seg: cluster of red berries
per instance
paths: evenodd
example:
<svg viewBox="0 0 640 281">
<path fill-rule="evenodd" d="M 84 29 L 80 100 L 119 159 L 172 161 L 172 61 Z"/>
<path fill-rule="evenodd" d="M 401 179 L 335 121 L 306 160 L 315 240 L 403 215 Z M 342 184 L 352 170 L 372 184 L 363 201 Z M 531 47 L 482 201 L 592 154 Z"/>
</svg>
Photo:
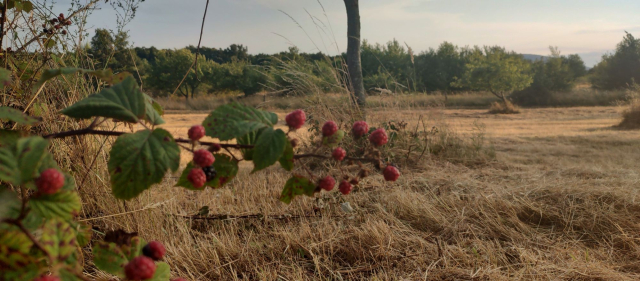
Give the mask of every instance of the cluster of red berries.
<svg viewBox="0 0 640 281">
<path fill-rule="evenodd" d="M 162 259 L 166 252 L 165 248 L 160 242 L 156 241 L 152 241 L 143 247 L 142 251 L 143 255 L 136 257 L 127 263 L 124 268 L 126 276 L 128 280 L 143 280 L 152 278 L 155 273 L 157 267 L 154 261 L 158 261 Z"/>
<path fill-rule="evenodd" d="M 195 150 L 193 158 L 193 162 L 197 167 L 192 169 L 187 176 L 187 180 L 196 188 L 202 188 L 205 184 L 205 183 L 214 179 L 217 173 L 214 167 L 212 166 L 215 161 L 215 158 L 211 152 L 218 152 L 221 148 L 219 144 L 215 144 L 210 147 L 210 150 L 204 149 Z M 193 125 L 188 131 L 188 137 L 194 143 L 200 140 L 205 134 L 205 128 L 201 125 Z"/>
<path fill-rule="evenodd" d="M 35 181 L 36 186 L 39 193 L 47 195 L 55 194 L 57 192 L 64 186 L 65 178 L 61 172 L 54 168 L 50 168 L 43 171 L 40 175 Z"/>
<path fill-rule="evenodd" d="M 64 26 L 68 26 L 72 24 L 71 20 L 65 18 L 63 13 L 59 13 L 61 14 L 56 18 L 52 18 L 49 22 L 52 26 L 51 28 L 47 28 L 47 24 L 45 23 L 42 24 L 43 29 L 43 33 L 52 34 L 53 34 Z M 68 34 L 66 30 L 63 30 L 60 32 L 64 35 Z"/>
</svg>

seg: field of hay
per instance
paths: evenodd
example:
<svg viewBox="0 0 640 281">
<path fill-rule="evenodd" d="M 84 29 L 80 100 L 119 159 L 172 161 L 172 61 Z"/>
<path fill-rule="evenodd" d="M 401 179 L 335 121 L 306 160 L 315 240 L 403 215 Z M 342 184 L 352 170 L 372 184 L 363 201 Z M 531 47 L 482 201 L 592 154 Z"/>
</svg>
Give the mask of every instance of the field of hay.
<svg viewBox="0 0 640 281">
<path fill-rule="evenodd" d="M 322 200 L 297 197 L 290 206 L 277 200 L 288 175 L 275 167 L 252 175 L 248 166 L 225 188 L 197 193 L 173 187 L 177 175 L 169 178 L 163 184 L 124 204 L 106 195 L 108 188 L 83 191 L 84 216 L 100 231 L 119 228 L 138 232 L 146 239 L 163 241 L 167 248 L 167 261 L 176 275 L 193 280 L 640 280 L 640 160 L 640 131 L 615 130 L 612 126 L 620 122 L 621 107 L 575 107 L 566 108 L 522 109 L 519 115 L 490 115 L 484 110 L 459 109 L 377 110 L 369 113 L 370 124 L 393 120 L 406 122 L 413 127 L 421 116 L 438 116 L 439 126 L 445 126 L 462 137 L 473 136 L 480 127 L 495 153 L 495 159 L 472 165 L 459 164 L 434 157 L 424 159 L 419 166 L 402 168 L 402 177 L 394 184 L 385 183 L 379 174 L 365 179 L 358 190 L 347 196 L 332 192 L 319 195 Z M 207 113 L 175 111 L 166 113 L 164 127 L 176 136 L 186 136 L 187 127 L 201 122 Z M 196 220 L 184 217 L 196 214 L 202 206 L 207 206 L 214 219 Z M 347 201 L 354 211 L 346 212 L 340 206 Z M 93 271 L 96 277 L 109 281 L 109 276 Z M 189 155 L 183 152 L 183 161 L 188 161 Z"/>
</svg>

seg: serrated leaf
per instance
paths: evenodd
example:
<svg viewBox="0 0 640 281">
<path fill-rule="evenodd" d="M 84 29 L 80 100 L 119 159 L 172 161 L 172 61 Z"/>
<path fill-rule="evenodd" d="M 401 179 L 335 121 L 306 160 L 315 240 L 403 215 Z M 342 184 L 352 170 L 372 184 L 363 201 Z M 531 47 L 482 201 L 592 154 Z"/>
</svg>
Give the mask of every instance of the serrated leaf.
<svg viewBox="0 0 640 281">
<path fill-rule="evenodd" d="M 38 172 L 43 160 L 48 155 L 47 148 L 50 142 L 40 137 L 30 137 L 18 140 L 16 147 L 16 156 L 18 160 L 18 166 L 20 170 L 22 182 L 27 182 L 38 176 Z"/>
<path fill-rule="evenodd" d="M 283 153 L 279 160 L 279 162 L 283 169 L 287 171 L 289 171 L 293 170 L 294 166 L 294 154 L 293 147 L 290 141 L 288 139 L 285 144 L 285 148 Z"/>
<path fill-rule="evenodd" d="M 219 107 L 212 111 L 202 123 L 206 130 L 206 135 L 224 141 L 244 136 L 251 132 L 262 128 L 274 126 L 277 122 L 277 114 L 259 110 L 236 103 L 231 103 Z"/>
<path fill-rule="evenodd" d="M 300 176 L 294 176 L 286 182 L 279 200 L 287 204 L 290 204 L 292 200 L 295 196 L 302 195 L 306 195 L 312 197 L 316 189 L 316 185 L 308 179 L 304 177 Z"/>
<path fill-rule="evenodd" d="M 21 267 L 15 268 L 11 270 L 0 270 L 0 280 L 34 280 L 40 273 L 40 269 L 43 265 L 33 260 L 30 260 L 29 264 Z"/>
<path fill-rule="evenodd" d="M 157 125 L 164 124 L 165 122 L 162 118 L 161 116 L 162 112 L 162 107 L 154 100 L 150 97 L 148 95 L 144 94 L 146 103 L 145 107 L 146 105 L 145 111 L 146 109 L 145 119 L 146 121 L 153 125 Z"/>
<path fill-rule="evenodd" d="M 175 172 L 179 168 L 180 156 L 180 150 L 170 133 L 163 129 L 155 129 L 154 131 L 144 130 L 131 134 L 127 134 L 119 136 L 112 147 L 108 164 L 108 168 L 111 178 L 112 191 L 116 198 L 123 199 L 130 199 L 135 197 L 152 185 L 161 182 L 168 169 Z"/>
<path fill-rule="evenodd" d="M 16 193 L 8 189 L 9 188 L 0 187 L 0 221 L 6 218 L 15 218 L 21 207 L 21 201 L 18 197 Z"/>
<path fill-rule="evenodd" d="M 339 146 L 340 142 L 341 142 L 345 135 L 345 132 L 342 130 L 338 130 L 335 134 L 329 137 L 323 137 L 323 145 L 332 148 Z"/>
<path fill-rule="evenodd" d="M 12 230 L 8 231 L 4 231 L 0 232 L 0 265 L 4 264 L 11 268 L 17 268 L 26 266 L 31 262 L 31 258 L 29 255 L 29 251 L 33 244 L 29 238 L 22 232 L 17 230 Z"/>
<path fill-rule="evenodd" d="M 147 281 L 169 281 L 170 279 L 170 266 L 167 264 L 163 262 L 159 262 L 158 261 L 156 270 L 152 278 L 150 279 L 144 280 Z"/>
<path fill-rule="evenodd" d="M 0 148 L 7 147 L 11 147 L 15 145 L 21 136 L 21 132 L 17 131 L 11 130 L 0 129 Z"/>
<path fill-rule="evenodd" d="M 17 159 L 12 149 L 5 147 L 0 147 L 0 180 L 11 183 L 18 186 L 21 182 L 21 175 Z"/>
<path fill-rule="evenodd" d="M 43 227 L 41 241 L 43 246 L 51 256 L 59 262 L 65 260 L 70 257 L 75 250 L 77 245 L 76 242 L 76 234 L 72 227 L 67 223 L 59 218 L 51 219 L 46 222 Z"/>
<path fill-rule="evenodd" d="M 77 233 L 76 237 L 76 241 L 77 241 L 79 247 L 84 247 L 88 245 L 91 240 L 92 235 L 93 231 L 90 225 L 84 222 L 79 222 L 75 225 L 75 229 Z"/>
<path fill-rule="evenodd" d="M 205 184 L 213 188 L 218 188 L 223 186 L 234 178 L 237 174 L 239 169 L 238 166 L 238 162 L 230 156 L 225 154 L 214 154 L 216 160 L 213 165 L 217 172 L 215 178 Z"/>
<path fill-rule="evenodd" d="M 85 119 L 93 117 L 104 117 L 111 118 L 132 123 L 136 123 L 141 119 L 145 118 L 146 114 L 146 101 L 134 78 L 129 76 L 123 81 L 109 88 L 104 89 L 98 93 L 90 95 L 86 98 L 79 101 L 63 110 L 62 113 L 68 116 L 75 118 Z"/>
<path fill-rule="evenodd" d="M 114 243 L 109 243 L 100 241 L 95 244 L 92 249 L 93 253 L 93 261 L 97 268 L 104 271 L 122 278 L 124 277 L 124 266 L 128 261 L 126 257 L 119 247 Z"/>
<path fill-rule="evenodd" d="M 254 131 L 253 131 L 241 137 L 237 138 L 237 142 L 238 144 L 247 145 L 255 145 L 256 140 L 260 132 L 266 128 L 264 128 Z M 253 155 L 254 149 L 252 148 L 250 149 L 241 149 L 242 155 L 243 155 L 243 159 L 249 161 L 253 161 Z"/>
<path fill-rule="evenodd" d="M 15 185 L 20 185 L 30 181 L 39 174 L 38 172 L 43 160 L 48 153 L 47 148 L 49 142 L 40 137 L 31 137 L 27 138 L 22 138 L 17 141 L 15 147 L 4 147 L 0 148 L 0 180 L 10 182 Z"/>
<path fill-rule="evenodd" d="M 11 107 L 4 106 L 0 107 L 0 120 L 8 120 L 24 125 L 32 125 L 38 122 L 39 120 L 35 118 L 29 116 L 25 114 L 21 111 L 13 108 Z M 0 76 L 1 78 L 1 73 Z"/>
<path fill-rule="evenodd" d="M 286 135 L 281 129 L 274 130 L 271 128 L 266 128 L 260 134 L 256 142 L 254 149 L 254 158 L 253 156 L 254 167 L 253 172 L 269 167 L 281 158 L 283 154 L 287 140 Z"/>
<path fill-rule="evenodd" d="M 81 281 L 75 274 L 66 269 L 61 269 L 58 273 L 59 276 L 61 281 Z"/>
<path fill-rule="evenodd" d="M 136 257 L 142 255 L 142 251 L 143 247 L 148 243 L 145 240 L 138 236 L 131 238 L 131 242 L 130 245 L 122 245 L 121 248 L 123 253 L 128 260 L 131 260 Z"/>
<path fill-rule="evenodd" d="M 67 191 L 62 191 L 51 195 L 43 195 L 32 197 L 28 203 L 33 212 L 42 217 L 47 219 L 60 218 L 65 220 L 69 220 L 74 217 L 74 215 L 78 213 L 82 207 L 80 198 L 75 192 Z"/>
</svg>

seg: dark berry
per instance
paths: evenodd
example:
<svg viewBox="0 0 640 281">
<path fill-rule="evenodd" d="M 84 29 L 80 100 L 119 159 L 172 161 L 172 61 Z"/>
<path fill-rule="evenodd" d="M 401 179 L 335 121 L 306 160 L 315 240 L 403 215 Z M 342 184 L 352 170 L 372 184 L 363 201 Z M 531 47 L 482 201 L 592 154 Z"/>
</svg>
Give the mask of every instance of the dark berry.
<svg viewBox="0 0 640 281">
<path fill-rule="evenodd" d="M 68 20 L 64 23 L 67 25 L 71 25 L 73 23 L 69 20 Z"/>
<path fill-rule="evenodd" d="M 346 152 L 343 148 L 339 147 L 332 152 L 332 157 L 337 161 L 342 161 L 346 156 Z"/>
<path fill-rule="evenodd" d="M 299 144 L 299 140 L 295 138 L 293 139 L 291 139 L 290 142 L 292 147 L 294 148 L 298 146 Z"/>
<path fill-rule="evenodd" d="M 63 35 L 66 35 L 67 33 L 66 29 L 65 31 L 64 29 L 62 32 Z"/>
<path fill-rule="evenodd" d="M 383 175 L 386 181 L 395 181 L 399 178 L 400 174 L 399 170 L 395 167 L 390 165 L 383 170 Z"/>
<path fill-rule="evenodd" d="M 328 137 L 333 135 L 338 131 L 338 127 L 336 123 L 333 121 L 326 121 L 322 128 L 322 132 L 323 136 Z"/>
<path fill-rule="evenodd" d="M 388 137 L 386 132 L 383 128 L 379 128 L 380 129 L 376 129 L 374 132 L 373 131 L 369 137 L 369 141 L 376 146 L 381 146 L 387 143 L 388 141 Z"/>
<path fill-rule="evenodd" d="M 205 128 L 201 125 L 193 125 L 188 131 L 188 137 L 193 141 L 197 141 L 202 138 L 205 134 Z"/>
<path fill-rule="evenodd" d="M 219 152 L 222 148 L 220 144 L 215 143 L 209 146 L 209 151 L 214 152 Z"/>
<path fill-rule="evenodd" d="M 194 152 L 193 161 L 195 164 L 201 167 L 207 167 L 212 165 L 215 161 L 213 154 L 209 151 L 205 149 L 199 149 L 201 150 L 197 150 Z"/>
<path fill-rule="evenodd" d="M 344 195 L 348 195 L 352 190 L 352 186 L 348 181 L 344 180 L 340 183 L 339 187 L 339 191 Z"/>
<path fill-rule="evenodd" d="M 322 189 L 323 189 L 327 191 L 331 191 L 334 187 L 336 182 L 334 178 L 330 175 L 320 180 L 318 186 Z"/>
<path fill-rule="evenodd" d="M 204 172 L 201 168 L 193 168 L 189 173 L 187 177 L 187 179 L 195 188 L 199 188 L 203 187 L 206 182 L 206 176 Z"/>
<path fill-rule="evenodd" d="M 125 265 L 124 270 L 125 270 L 125 274 L 128 280 L 135 280 L 135 281 L 148 279 L 152 278 L 154 274 L 156 269 L 156 265 L 153 260 L 145 256 L 138 256 Z"/>
<path fill-rule="evenodd" d="M 349 183 L 353 185 L 357 185 L 359 182 L 360 181 L 356 178 L 354 178 L 350 180 Z"/>
<path fill-rule="evenodd" d="M 212 180 L 216 177 L 217 173 L 217 172 L 213 166 L 209 166 L 207 167 L 203 167 L 202 169 L 205 174 L 206 178 L 207 183 L 208 182 Z"/>
<path fill-rule="evenodd" d="M 152 241 L 145 245 L 142 250 L 143 254 L 143 255 L 147 256 L 155 261 L 157 261 L 162 259 L 166 251 L 164 246 L 160 242 L 156 241 Z"/>
<path fill-rule="evenodd" d="M 53 194 L 59 191 L 64 185 L 65 178 L 63 174 L 54 168 L 50 168 L 43 171 L 38 179 L 36 179 L 36 186 L 39 192 L 43 194 Z"/>
<path fill-rule="evenodd" d="M 304 111 L 300 109 L 298 109 L 290 113 L 285 116 L 285 120 L 288 126 L 292 129 L 297 129 L 301 128 L 304 124 L 306 120 L 306 115 Z"/>
<path fill-rule="evenodd" d="M 50 23 L 54 24 L 54 23 L 58 22 L 58 19 L 56 18 L 54 18 L 50 20 Z"/>
<path fill-rule="evenodd" d="M 369 131 L 369 127 L 368 124 L 364 121 L 357 121 L 353 124 L 352 131 L 353 135 L 357 138 L 364 136 Z"/>
</svg>

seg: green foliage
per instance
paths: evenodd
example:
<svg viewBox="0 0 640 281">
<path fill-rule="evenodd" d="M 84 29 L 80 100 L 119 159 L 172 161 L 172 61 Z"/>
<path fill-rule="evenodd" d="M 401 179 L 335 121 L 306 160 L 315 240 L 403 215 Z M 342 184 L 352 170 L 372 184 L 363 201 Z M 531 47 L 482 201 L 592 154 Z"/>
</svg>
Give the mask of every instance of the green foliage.
<svg viewBox="0 0 640 281">
<path fill-rule="evenodd" d="M 260 134 L 257 140 L 256 140 L 254 156 L 253 158 L 254 166 L 253 172 L 259 171 L 272 165 L 282 157 L 284 152 L 287 140 L 285 133 L 279 129 L 275 130 L 267 126 Z"/>
<path fill-rule="evenodd" d="M 346 134 L 343 130 L 338 130 L 334 135 L 327 137 L 323 137 L 323 145 L 331 148 L 335 148 L 339 146 L 340 143 L 343 139 Z"/>
<path fill-rule="evenodd" d="M 590 81 L 595 89 L 616 89 L 628 87 L 640 80 L 640 40 L 635 38 L 632 34 L 627 33 L 622 41 L 617 45 L 616 52 L 611 55 L 604 55 L 601 62 L 594 67 L 591 71 Z"/>
<path fill-rule="evenodd" d="M 179 168 L 180 151 L 178 146 L 174 141 L 173 136 L 164 129 L 156 129 L 154 130 L 144 130 L 131 134 L 126 134 L 119 137 L 113 145 L 108 164 L 108 168 L 111 178 L 112 190 L 115 197 L 121 199 L 132 199 L 152 185 L 160 182 L 168 170 L 175 171 Z"/>
<path fill-rule="evenodd" d="M 308 179 L 304 177 L 295 175 L 287 181 L 280 197 L 280 201 L 281 201 L 287 204 L 290 204 L 292 200 L 295 196 L 302 195 L 313 196 L 316 189 L 316 185 Z"/>
<path fill-rule="evenodd" d="M 516 103 L 522 105 L 548 105 L 557 104 L 558 102 L 554 100 L 554 93 L 570 91 L 573 87 L 575 80 L 586 72 L 586 68 L 581 58 L 577 55 L 565 56 L 561 56 L 557 48 L 550 47 L 551 55 L 544 60 L 542 59 L 532 63 L 533 81 L 531 85 L 525 89 L 513 93 L 510 97 Z"/>
<path fill-rule="evenodd" d="M 97 268 L 104 271 L 122 278 L 124 277 L 124 272 L 123 267 L 127 264 L 128 260 L 124 253 L 115 243 L 99 242 L 94 245 L 92 249 L 93 253 L 93 261 Z"/>
<path fill-rule="evenodd" d="M 38 120 L 29 116 L 26 115 L 20 111 L 16 109 L 9 107 L 3 106 L 1 107 L 0 108 L 0 120 L 7 120 L 15 122 L 19 124 L 26 125 L 32 125 L 38 122 Z"/>
<path fill-rule="evenodd" d="M 289 171 L 293 170 L 294 166 L 294 152 L 293 147 L 290 141 L 287 138 L 285 145 L 284 151 L 282 155 L 279 160 L 278 160 L 282 168 L 286 170 L 287 171 Z"/>
<path fill-rule="evenodd" d="M 43 227 L 42 237 L 41 239 L 43 246 L 53 258 L 60 262 L 61 262 L 69 258 L 76 249 L 76 234 L 69 224 L 62 220 L 58 219 L 51 219 L 46 221 Z"/>
<path fill-rule="evenodd" d="M 81 208 L 81 200 L 76 192 L 64 191 L 65 192 L 60 192 L 50 195 L 42 195 L 30 198 L 28 205 L 34 213 L 43 218 L 48 219 L 60 218 L 68 220 L 73 218 L 77 214 L 78 214 Z"/>
<path fill-rule="evenodd" d="M 63 110 L 62 113 L 71 117 L 84 119 L 94 117 L 104 117 L 111 118 L 132 123 L 136 123 L 141 119 L 145 118 L 147 112 L 146 107 L 147 103 L 143 95 L 140 91 L 136 82 L 132 77 L 126 77 L 122 83 L 117 84 L 112 87 L 104 89 L 99 93 L 93 94 Z"/>
<path fill-rule="evenodd" d="M 522 90 L 531 84 L 533 79 L 530 70 L 530 65 L 519 55 L 507 52 L 504 48 L 498 47 L 484 47 L 484 49 L 476 48 L 470 56 L 469 63 L 466 64 L 464 75 L 459 79 L 455 81 L 453 85 L 459 87 L 468 87 L 474 90 L 488 91 L 500 98 L 506 99 L 506 96 L 514 91 Z"/>
<path fill-rule="evenodd" d="M 206 135 L 211 137 L 220 139 L 222 141 L 230 140 L 236 138 L 241 137 L 251 132 L 262 128 L 271 127 L 276 124 L 278 119 L 276 114 L 255 109 L 236 103 L 232 103 L 218 107 L 208 115 L 202 124 L 206 130 Z"/>
</svg>

